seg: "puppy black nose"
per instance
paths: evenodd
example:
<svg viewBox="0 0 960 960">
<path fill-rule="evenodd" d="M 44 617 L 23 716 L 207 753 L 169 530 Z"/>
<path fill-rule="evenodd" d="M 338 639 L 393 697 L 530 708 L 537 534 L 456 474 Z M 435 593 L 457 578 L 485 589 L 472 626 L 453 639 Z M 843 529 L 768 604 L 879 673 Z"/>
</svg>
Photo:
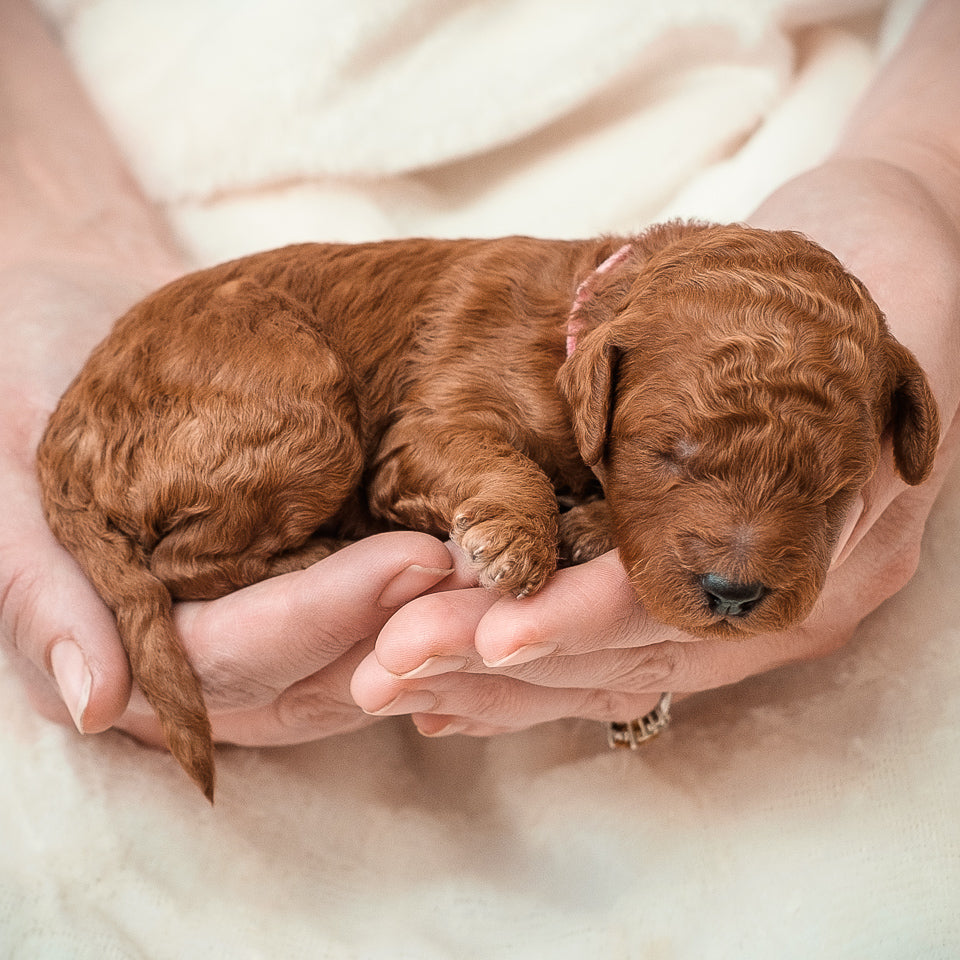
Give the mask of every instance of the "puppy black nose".
<svg viewBox="0 0 960 960">
<path fill-rule="evenodd" d="M 729 580 L 718 574 L 709 573 L 699 576 L 699 582 L 711 610 L 721 616 L 741 617 L 747 614 L 767 592 L 767 588 L 761 583 L 741 583 Z"/>
</svg>

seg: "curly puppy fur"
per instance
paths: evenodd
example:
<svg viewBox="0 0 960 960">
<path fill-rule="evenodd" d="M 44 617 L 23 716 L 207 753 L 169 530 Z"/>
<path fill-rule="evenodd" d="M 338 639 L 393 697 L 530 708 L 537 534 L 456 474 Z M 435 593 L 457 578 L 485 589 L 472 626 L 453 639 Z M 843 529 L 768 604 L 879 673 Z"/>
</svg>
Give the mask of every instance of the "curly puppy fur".
<svg viewBox="0 0 960 960">
<path fill-rule="evenodd" d="M 171 599 L 211 598 L 324 557 L 344 538 L 401 526 L 452 536 L 472 557 L 482 583 L 520 597 L 538 590 L 563 556 L 582 561 L 616 545 L 640 601 L 652 616 L 701 637 L 735 637 L 785 628 L 809 614 L 823 583 L 847 508 L 877 466 L 883 438 L 891 439 L 895 465 L 908 484 L 920 483 L 931 469 L 939 437 L 938 413 L 924 374 L 911 354 L 894 340 L 870 295 L 829 253 L 798 234 L 694 223 L 669 223 L 638 236 L 567 242 L 516 237 L 496 240 L 410 240 L 358 245 L 300 245 L 248 257 L 184 277 L 151 295 L 120 319 L 65 394 L 51 419 L 37 457 L 48 522 L 115 613 L 134 677 L 158 713 L 170 749 L 211 800 L 214 776 L 211 734 L 201 690 L 172 623 Z"/>
</svg>

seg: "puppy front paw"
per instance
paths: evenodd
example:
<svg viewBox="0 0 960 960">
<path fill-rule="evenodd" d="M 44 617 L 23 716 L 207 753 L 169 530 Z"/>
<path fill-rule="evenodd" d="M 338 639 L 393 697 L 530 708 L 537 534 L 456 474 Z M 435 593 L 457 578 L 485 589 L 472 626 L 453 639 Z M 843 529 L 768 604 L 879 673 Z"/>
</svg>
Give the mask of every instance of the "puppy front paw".
<svg viewBox="0 0 960 960">
<path fill-rule="evenodd" d="M 557 567 L 556 524 L 554 518 L 517 517 L 505 515 L 502 507 L 476 498 L 463 503 L 455 516 L 451 530 L 451 538 L 465 550 L 478 572 L 481 585 L 521 598 L 537 592 Z"/>
<path fill-rule="evenodd" d="M 559 524 L 560 563 L 567 566 L 583 563 L 596 558 L 614 548 L 608 507 L 605 500 L 601 499 L 577 505 L 560 515 Z"/>
</svg>

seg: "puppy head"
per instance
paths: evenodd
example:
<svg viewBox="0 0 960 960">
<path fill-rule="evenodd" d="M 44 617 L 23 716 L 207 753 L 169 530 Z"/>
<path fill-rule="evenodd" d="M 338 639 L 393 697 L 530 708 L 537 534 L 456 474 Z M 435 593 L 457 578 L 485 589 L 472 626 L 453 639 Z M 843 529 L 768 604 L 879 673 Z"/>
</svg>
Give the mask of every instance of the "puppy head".
<svg viewBox="0 0 960 960">
<path fill-rule="evenodd" d="M 597 279 L 593 295 L 577 306 L 578 343 L 557 377 L 568 403 L 581 454 L 603 480 L 622 561 L 641 601 L 654 617 L 698 636 L 732 637 L 787 628 L 807 616 L 820 593 L 849 506 L 876 468 L 883 440 L 890 439 L 897 471 L 910 484 L 922 483 L 931 469 L 939 436 L 939 417 L 926 379 L 913 355 L 890 336 L 881 313 L 866 291 L 829 253 L 797 234 L 755 230 L 737 226 L 674 225 L 644 236 L 617 270 Z"/>
</svg>

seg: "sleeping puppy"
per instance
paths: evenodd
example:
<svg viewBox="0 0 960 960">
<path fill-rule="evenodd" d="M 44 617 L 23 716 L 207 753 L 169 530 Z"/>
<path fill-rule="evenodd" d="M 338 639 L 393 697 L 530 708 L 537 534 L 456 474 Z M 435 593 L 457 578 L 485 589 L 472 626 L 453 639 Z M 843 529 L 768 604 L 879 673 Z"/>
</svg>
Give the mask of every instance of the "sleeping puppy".
<svg viewBox="0 0 960 960">
<path fill-rule="evenodd" d="M 249 257 L 189 275 L 159 290 L 123 316 L 64 394 L 37 452 L 42 495 L 48 522 L 114 612 L 134 677 L 159 716 L 169 748 L 210 799 L 213 794 L 212 740 L 200 687 L 172 623 L 171 600 L 211 598 L 325 557 L 344 539 L 401 526 L 453 537 L 472 559 L 481 584 L 522 598 L 538 590 L 563 558 L 582 562 L 616 545 L 639 600 L 653 617 L 697 636 L 734 638 L 788 627 L 806 617 L 820 592 L 848 508 L 879 462 L 882 439 L 889 436 L 898 473 L 910 484 L 922 483 L 931 469 L 939 436 L 938 412 L 925 377 L 912 354 L 894 340 L 869 293 L 830 254 L 798 234 L 695 223 L 669 223 L 635 237 L 566 242 L 515 237 L 495 240 L 409 240 L 357 245 L 302 244 Z"/>
</svg>

